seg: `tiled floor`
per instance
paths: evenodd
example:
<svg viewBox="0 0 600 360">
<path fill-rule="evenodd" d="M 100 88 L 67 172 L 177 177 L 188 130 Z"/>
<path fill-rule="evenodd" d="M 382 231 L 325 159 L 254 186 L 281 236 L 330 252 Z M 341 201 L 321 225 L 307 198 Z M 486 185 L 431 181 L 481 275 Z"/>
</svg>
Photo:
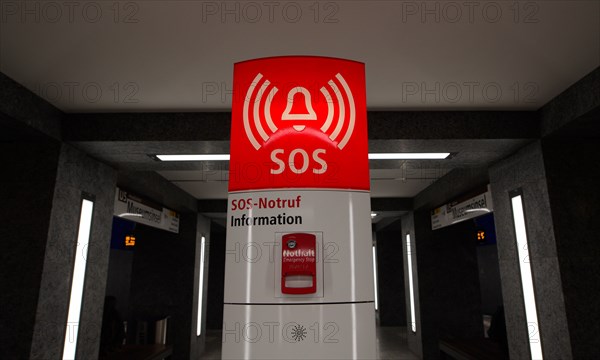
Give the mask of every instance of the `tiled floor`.
<svg viewBox="0 0 600 360">
<path fill-rule="evenodd" d="M 377 359 L 386 360 L 418 360 L 418 357 L 408 350 L 407 341 L 407 333 L 406 327 L 377 327 Z"/>
<path fill-rule="evenodd" d="M 411 353 L 408 349 L 406 342 L 406 328 L 402 327 L 377 327 L 377 359 L 386 360 L 418 360 L 418 357 Z M 212 360 L 221 359 L 221 331 L 209 331 L 207 335 L 206 352 L 202 355 L 202 359 Z"/>
</svg>

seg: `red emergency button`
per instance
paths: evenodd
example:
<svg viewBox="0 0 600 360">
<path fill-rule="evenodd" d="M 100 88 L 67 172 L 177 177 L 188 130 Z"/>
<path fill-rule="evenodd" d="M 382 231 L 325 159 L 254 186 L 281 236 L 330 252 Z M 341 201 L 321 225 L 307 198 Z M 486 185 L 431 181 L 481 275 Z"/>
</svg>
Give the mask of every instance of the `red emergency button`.
<svg viewBox="0 0 600 360">
<path fill-rule="evenodd" d="M 282 293 L 287 294 L 307 294 L 316 293 L 316 235 L 307 233 L 295 233 L 282 235 L 282 255 L 281 288 Z"/>
</svg>

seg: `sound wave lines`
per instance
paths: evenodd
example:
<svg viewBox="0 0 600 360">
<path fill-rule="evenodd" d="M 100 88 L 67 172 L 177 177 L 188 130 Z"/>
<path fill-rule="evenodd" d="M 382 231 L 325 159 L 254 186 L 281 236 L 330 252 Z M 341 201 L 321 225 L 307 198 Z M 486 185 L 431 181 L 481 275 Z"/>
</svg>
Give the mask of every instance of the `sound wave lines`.
<svg viewBox="0 0 600 360">
<path fill-rule="evenodd" d="M 347 144 L 353 134 L 356 118 L 356 112 L 354 98 L 349 86 L 343 76 L 339 72 L 335 77 L 342 86 L 343 93 L 332 79 L 327 83 L 335 95 L 335 99 L 337 102 L 337 120 L 333 132 L 329 135 L 330 141 L 336 141 L 343 130 L 346 116 L 346 110 L 344 98 L 347 99 L 349 117 L 346 131 L 337 145 L 339 149 L 343 149 Z M 327 134 L 334 122 L 334 101 L 327 88 L 324 85 L 320 90 L 327 102 L 327 118 L 320 130 Z"/>
<path fill-rule="evenodd" d="M 263 77 L 262 73 L 258 73 L 252 82 L 248 89 L 244 100 L 243 113 L 243 119 L 244 129 L 249 140 L 255 149 L 258 150 L 261 146 L 254 135 L 251 126 L 249 112 L 250 114 L 250 107 L 252 106 L 253 123 L 256 130 L 263 141 L 267 141 L 270 137 L 265 130 L 260 120 L 260 106 L 263 95 L 267 90 L 271 84 L 269 80 L 265 80 L 256 94 L 256 98 L 254 100 L 254 91 Z M 268 127 L 272 134 L 278 130 L 278 128 L 273 121 L 270 113 L 271 103 L 273 98 L 278 90 L 274 85 L 266 98 L 264 105 L 263 112 Z"/>
<path fill-rule="evenodd" d="M 305 124 L 293 124 L 297 120 L 317 120 L 317 116 L 312 109 L 310 93 L 306 88 L 298 86 L 292 89 L 286 99 L 278 99 L 278 101 L 287 101 L 284 112 L 273 120 L 271 112 L 272 103 L 279 90 L 268 80 L 263 78 L 262 74 L 258 73 L 247 90 L 243 106 L 243 123 L 245 132 L 252 146 L 257 150 L 279 129 L 275 122 L 281 125 L 279 121 L 289 122 L 296 131 L 303 131 Z M 325 120 L 320 129 L 333 142 L 337 143 L 337 147 L 341 150 L 347 145 L 353 133 L 356 120 L 356 108 L 352 92 L 347 82 L 341 74 L 337 73 L 334 78 L 328 81 L 326 85 L 319 89 L 326 102 L 326 115 Z M 306 108 L 309 114 L 289 114 L 295 93 L 303 93 L 300 97 L 306 101 Z M 325 109 L 321 107 L 320 114 L 324 115 Z M 260 120 L 264 117 L 264 121 Z"/>
</svg>

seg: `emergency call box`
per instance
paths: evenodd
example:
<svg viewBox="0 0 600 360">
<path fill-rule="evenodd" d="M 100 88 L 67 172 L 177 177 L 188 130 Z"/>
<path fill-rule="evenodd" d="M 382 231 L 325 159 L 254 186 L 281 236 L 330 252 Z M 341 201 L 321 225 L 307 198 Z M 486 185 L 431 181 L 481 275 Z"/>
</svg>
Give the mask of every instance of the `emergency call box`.
<svg viewBox="0 0 600 360">
<path fill-rule="evenodd" d="M 322 250 L 323 245 L 322 238 L 322 232 L 292 232 L 288 233 L 275 233 L 276 246 L 272 248 L 274 252 L 275 279 L 274 284 L 274 296 L 279 297 L 292 298 L 323 297 L 323 273 Z"/>
</svg>

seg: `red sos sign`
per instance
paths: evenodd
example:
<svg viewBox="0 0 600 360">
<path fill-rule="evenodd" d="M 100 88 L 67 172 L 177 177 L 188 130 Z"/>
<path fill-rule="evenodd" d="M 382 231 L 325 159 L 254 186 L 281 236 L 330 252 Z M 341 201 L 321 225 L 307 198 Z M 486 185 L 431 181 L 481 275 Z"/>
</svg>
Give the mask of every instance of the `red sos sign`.
<svg viewBox="0 0 600 360">
<path fill-rule="evenodd" d="M 328 188 L 369 190 L 368 143 L 367 136 L 364 64 L 354 61 L 332 58 L 302 56 L 265 58 L 237 63 L 234 68 L 234 89 L 232 109 L 231 148 L 229 191 L 292 188 Z"/>
</svg>

